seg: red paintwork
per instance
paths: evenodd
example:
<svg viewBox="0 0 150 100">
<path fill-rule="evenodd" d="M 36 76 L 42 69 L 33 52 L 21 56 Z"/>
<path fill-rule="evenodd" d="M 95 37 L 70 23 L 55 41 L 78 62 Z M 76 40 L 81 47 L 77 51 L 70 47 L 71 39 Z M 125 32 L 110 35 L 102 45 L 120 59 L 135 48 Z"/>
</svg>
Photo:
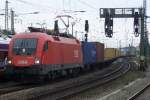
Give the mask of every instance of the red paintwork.
<svg viewBox="0 0 150 100">
<path fill-rule="evenodd" d="M 82 64 L 82 54 L 80 42 L 76 39 L 67 38 L 63 37 L 58 37 L 50 35 L 48 35 L 44 33 L 40 33 L 34 32 L 35 33 L 25 34 L 26 33 L 16 35 L 14 36 L 9 45 L 9 59 L 12 60 L 12 64 L 16 66 L 14 67 L 31 67 L 31 65 L 34 65 L 35 58 L 39 58 L 40 60 L 40 64 Z M 13 55 L 12 50 L 13 41 L 17 38 L 38 38 L 38 41 L 36 53 L 34 55 L 30 56 Z M 49 48 L 48 51 L 44 52 L 43 51 L 43 47 L 46 41 L 48 41 Z M 21 60 L 29 62 L 27 63 L 29 64 L 21 64 L 17 63 Z M 58 40 L 60 41 L 57 41 Z"/>
</svg>

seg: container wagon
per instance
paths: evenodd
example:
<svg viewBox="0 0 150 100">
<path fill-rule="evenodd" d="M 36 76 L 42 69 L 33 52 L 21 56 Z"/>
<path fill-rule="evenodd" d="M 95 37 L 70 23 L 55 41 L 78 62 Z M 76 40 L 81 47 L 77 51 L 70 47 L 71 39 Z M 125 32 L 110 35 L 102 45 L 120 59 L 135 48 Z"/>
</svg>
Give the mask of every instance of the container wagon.
<svg viewBox="0 0 150 100">
<path fill-rule="evenodd" d="M 104 44 L 103 43 L 95 42 L 96 46 L 97 59 L 97 62 L 101 62 L 104 61 Z"/>
<path fill-rule="evenodd" d="M 105 58 L 104 56 L 105 60 L 107 60 L 112 59 L 120 56 L 121 53 L 118 49 L 114 48 L 105 48 L 104 53 Z"/>
<path fill-rule="evenodd" d="M 100 62 L 104 61 L 104 44 L 97 42 L 82 42 L 82 46 L 83 56 L 83 61 L 84 65 L 92 64 L 93 63 Z"/>
</svg>

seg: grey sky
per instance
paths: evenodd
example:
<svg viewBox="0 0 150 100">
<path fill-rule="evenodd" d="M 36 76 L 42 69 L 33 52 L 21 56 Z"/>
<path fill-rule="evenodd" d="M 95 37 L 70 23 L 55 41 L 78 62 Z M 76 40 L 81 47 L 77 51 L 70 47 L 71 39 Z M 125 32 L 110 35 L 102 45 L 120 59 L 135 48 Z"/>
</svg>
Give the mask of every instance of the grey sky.
<svg viewBox="0 0 150 100">
<path fill-rule="evenodd" d="M 32 22 L 33 26 L 41 27 L 35 23 L 46 23 L 47 28 L 53 28 L 53 24 L 56 16 L 62 14 L 64 14 L 63 10 L 84 10 L 87 12 L 83 13 L 75 13 L 77 14 L 70 13 L 72 16 L 81 21 L 75 25 L 75 30 L 79 31 L 78 38 L 82 39 L 82 38 L 84 34 L 80 32 L 84 32 L 84 20 L 88 19 L 89 21 L 90 26 L 89 39 L 91 41 L 98 41 L 107 43 L 106 46 L 111 47 L 117 47 L 119 46 L 119 42 L 117 41 L 121 40 L 123 46 L 125 46 L 132 42 L 131 41 L 134 35 L 130 33 L 133 33 L 132 23 L 133 24 L 132 19 L 115 19 L 114 27 L 114 31 L 115 31 L 113 39 L 109 39 L 104 36 L 104 27 L 102 19 L 99 19 L 99 8 L 110 7 L 122 8 L 123 7 L 141 7 L 143 2 L 143 0 L 7 0 L 11 3 L 9 3 L 9 8 L 13 8 L 16 13 L 17 14 L 24 13 L 28 13 L 36 11 L 39 11 L 40 13 L 36 15 L 21 15 L 17 17 L 18 21 L 16 21 L 16 28 L 17 32 L 24 31 L 26 27 L 30 25 Z M 0 0 L 0 9 L 4 9 L 5 4 L 5 0 Z M 4 18 L 2 15 L 0 18 L 1 27 L 3 28 L 4 26 Z M 134 40 L 134 44 L 138 45 L 138 38 Z M 1 10 L 0 11 L 2 13 L 5 11 Z M 149 4 L 149 0 L 148 0 L 148 4 Z M 60 23 L 62 27 L 63 27 L 61 23 Z M 22 19 L 22 24 L 21 22 Z M 127 39 L 128 36 L 128 41 Z"/>
</svg>

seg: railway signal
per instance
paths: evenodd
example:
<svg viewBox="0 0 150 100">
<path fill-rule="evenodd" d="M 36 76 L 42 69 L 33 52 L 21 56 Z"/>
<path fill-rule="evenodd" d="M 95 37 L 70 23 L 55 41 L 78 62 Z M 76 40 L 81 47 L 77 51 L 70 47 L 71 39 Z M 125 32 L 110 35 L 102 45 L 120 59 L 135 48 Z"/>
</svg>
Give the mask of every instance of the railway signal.
<svg viewBox="0 0 150 100">
<path fill-rule="evenodd" d="M 140 16 L 138 12 L 135 12 L 134 17 L 134 31 L 135 37 L 138 37 L 140 33 L 139 31 L 140 25 L 139 20 L 140 22 L 139 17 Z"/>
<path fill-rule="evenodd" d="M 85 42 L 89 41 L 88 40 L 88 36 L 89 28 L 88 20 L 85 20 L 85 33 L 86 31 L 85 36 Z"/>
<path fill-rule="evenodd" d="M 105 10 L 105 33 L 106 37 L 110 37 L 110 39 L 113 35 L 113 21 L 112 14 L 110 13 L 111 12 L 106 9 Z"/>
<path fill-rule="evenodd" d="M 148 51 L 149 45 L 147 33 L 146 28 L 146 8 L 145 6 L 142 8 L 100 8 L 100 16 L 101 18 L 105 18 L 105 31 L 106 37 L 110 37 L 110 39 L 113 35 L 113 18 L 134 18 L 134 31 L 135 37 L 139 36 L 140 34 L 140 61 L 140 65 L 139 69 L 144 71 L 145 69 L 146 71 L 147 63 Z M 146 2 L 145 3 L 146 5 Z"/>
</svg>

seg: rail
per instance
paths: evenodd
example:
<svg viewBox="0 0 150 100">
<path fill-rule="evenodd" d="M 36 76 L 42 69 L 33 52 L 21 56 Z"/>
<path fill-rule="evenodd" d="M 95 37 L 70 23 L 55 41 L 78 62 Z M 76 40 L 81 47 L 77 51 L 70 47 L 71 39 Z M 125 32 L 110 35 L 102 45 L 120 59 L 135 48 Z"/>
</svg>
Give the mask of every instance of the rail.
<svg viewBox="0 0 150 100">
<path fill-rule="evenodd" d="M 150 87 L 150 83 L 148 84 L 143 88 L 139 91 L 137 92 L 127 99 L 128 100 L 134 100 L 138 97 L 143 93 L 146 91 L 144 90 L 148 90 L 146 89 Z"/>
<path fill-rule="evenodd" d="M 72 79 L 67 80 L 62 82 L 54 83 L 55 84 L 44 85 L 36 87 L 25 88 L 22 90 L 17 91 L 8 93 L 6 94 L 0 95 L 0 99 L 4 99 L 9 100 L 15 99 L 14 100 L 19 98 L 23 100 L 35 99 L 42 98 L 49 95 L 51 98 L 58 99 L 64 98 L 69 96 L 80 92 L 96 86 L 99 85 L 103 84 L 114 79 L 115 79 L 124 74 L 130 69 L 130 65 L 129 63 L 127 64 L 121 64 L 121 66 L 115 67 L 117 66 L 109 67 L 103 71 L 99 70 L 101 71 L 94 72 L 87 75 L 85 75 Z"/>
</svg>

